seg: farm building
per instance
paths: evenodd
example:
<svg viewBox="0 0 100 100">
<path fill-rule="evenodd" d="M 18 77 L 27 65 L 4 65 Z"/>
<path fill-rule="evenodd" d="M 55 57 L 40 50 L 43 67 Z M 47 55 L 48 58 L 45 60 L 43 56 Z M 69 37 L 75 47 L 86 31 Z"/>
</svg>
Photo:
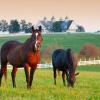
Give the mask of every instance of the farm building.
<svg viewBox="0 0 100 100">
<path fill-rule="evenodd" d="M 78 29 L 81 27 L 77 27 L 80 25 L 76 25 L 74 21 L 75 20 L 71 20 L 67 18 L 69 17 L 65 17 L 65 19 L 59 18 L 61 19 L 57 20 L 56 19 L 53 15 L 50 20 L 47 20 L 47 18 L 45 16 L 42 21 L 41 19 L 36 25 L 36 26 L 41 25 L 44 33 L 53 32 L 79 32 L 82 30 Z M 57 30 L 58 27 L 59 30 Z"/>
</svg>

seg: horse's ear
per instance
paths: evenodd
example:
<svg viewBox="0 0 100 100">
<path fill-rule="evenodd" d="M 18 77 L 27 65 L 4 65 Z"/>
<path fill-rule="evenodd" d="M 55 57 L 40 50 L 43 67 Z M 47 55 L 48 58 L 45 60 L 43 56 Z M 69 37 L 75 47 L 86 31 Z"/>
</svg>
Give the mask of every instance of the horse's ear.
<svg viewBox="0 0 100 100">
<path fill-rule="evenodd" d="M 34 31 L 34 26 L 32 26 L 32 31 Z"/>
<path fill-rule="evenodd" d="M 41 25 L 40 27 L 39 25 L 39 31 L 43 30 L 42 29 Z"/>
<path fill-rule="evenodd" d="M 75 76 L 79 75 L 79 73 L 75 73 Z"/>
</svg>

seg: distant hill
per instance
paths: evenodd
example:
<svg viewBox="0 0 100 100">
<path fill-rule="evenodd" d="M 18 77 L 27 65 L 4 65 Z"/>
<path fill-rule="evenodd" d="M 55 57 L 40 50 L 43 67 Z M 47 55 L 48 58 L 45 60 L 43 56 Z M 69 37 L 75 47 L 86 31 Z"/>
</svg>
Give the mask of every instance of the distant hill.
<svg viewBox="0 0 100 100">
<path fill-rule="evenodd" d="M 62 34 L 58 34 L 54 33 L 56 34 L 44 34 L 43 36 L 43 40 L 42 49 L 44 49 L 51 45 L 58 44 L 58 46 L 66 49 L 67 48 L 72 48 L 73 50 L 73 51 L 78 52 L 80 51 L 80 47 L 81 49 L 83 45 L 87 43 L 91 43 L 95 45 L 99 48 L 100 48 L 100 35 L 95 34 L 81 33 L 77 33 L 73 34 L 75 33 L 71 34 L 70 33 Z M 5 42 L 9 40 L 17 40 L 23 42 L 30 36 L 28 36 L 22 35 L 24 36 L 20 36 L 6 37 L 0 37 L 0 46 Z"/>
</svg>

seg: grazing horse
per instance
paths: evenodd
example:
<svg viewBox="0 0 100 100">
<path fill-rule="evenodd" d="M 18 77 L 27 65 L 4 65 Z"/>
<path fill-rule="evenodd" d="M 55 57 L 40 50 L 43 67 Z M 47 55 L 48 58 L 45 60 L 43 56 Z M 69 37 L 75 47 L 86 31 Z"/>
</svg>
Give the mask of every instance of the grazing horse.
<svg viewBox="0 0 100 100">
<path fill-rule="evenodd" d="M 80 73 L 76 73 L 75 75 L 75 71 L 77 66 L 77 61 L 75 57 L 75 56 L 70 48 L 66 50 L 60 49 L 55 50 L 52 55 L 52 62 L 54 74 L 54 83 L 56 86 L 56 70 L 61 71 L 62 71 L 62 77 L 64 85 L 66 85 L 65 80 L 65 74 L 67 79 L 68 85 L 69 86 L 73 87 L 75 82 L 75 76 L 79 74 Z"/>
<path fill-rule="evenodd" d="M 2 76 L 4 75 L 6 80 L 7 76 L 7 63 L 9 62 L 13 67 L 12 74 L 11 72 L 13 87 L 16 87 L 15 79 L 16 75 L 17 69 L 18 68 L 24 67 L 26 77 L 27 87 L 27 88 L 31 88 L 32 84 L 33 76 L 38 64 L 40 59 L 40 49 L 43 38 L 42 40 L 41 30 L 42 30 L 41 26 L 39 26 L 39 29 L 34 29 L 33 25 L 32 28 L 32 33 L 31 37 L 27 39 L 24 43 L 21 43 L 17 41 L 13 40 L 9 41 L 4 44 L 3 45 L 1 48 L 1 63 L 0 78 L 0 85 L 1 87 Z"/>
</svg>

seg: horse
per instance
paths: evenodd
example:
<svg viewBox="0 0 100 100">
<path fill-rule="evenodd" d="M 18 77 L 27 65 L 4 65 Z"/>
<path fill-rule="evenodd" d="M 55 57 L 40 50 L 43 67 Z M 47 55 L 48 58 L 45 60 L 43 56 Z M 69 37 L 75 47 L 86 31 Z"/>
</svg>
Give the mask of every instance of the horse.
<svg viewBox="0 0 100 100">
<path fill-rule="evenodd" d="M 6 80 L 7 78 L 7 65 L 8 61 L 10 65 L 11 64 L 13 67 L 11 74 L 12 78 L 12 83 L 14 88 L 16 87 L 15 76 L 16 78 L 16 73 L 18 68 L 24 67 L 25 74 L 26 76 L 27 88 L 31 88 L 33 79 L 34 73 L 40 60 L 40 49 L 43 39 L 41 34 L 42 30 L 42 27 L 40 26 L 39 25 L 38 29 L 34 29 L 33 25 L 32 28 L 32 34 L 24 43 L 20 43 L 19 41 L 12 40 L 4 43 L 1 48 L 1 63 L 0 78 L 0 87 L 1 85 L 2 77 L 4 74 Z"/>
<path fill-rule="evenodd" d="M 61 49 L 57 49 L 53 52 L 52 57 L 53 72 L 54 76 L 54 83 L 56 86 L 56 70 L 61 71 L 62 71 L 62 77 L 64 86 L 66 86 L 65 80 L 65 76 L 66 74 L 66 79 L 68 83 L 68 86 L 73 87 L 74 87 L 75 79 L 76 81 L 75 76 L 79 74 L 80 73 L 76 73 L 75 75 L 75 71 L 77 67 L 77 61 L 76 57 L 70 48 L 66 49 L 68 50 Z"/>
</svg>

